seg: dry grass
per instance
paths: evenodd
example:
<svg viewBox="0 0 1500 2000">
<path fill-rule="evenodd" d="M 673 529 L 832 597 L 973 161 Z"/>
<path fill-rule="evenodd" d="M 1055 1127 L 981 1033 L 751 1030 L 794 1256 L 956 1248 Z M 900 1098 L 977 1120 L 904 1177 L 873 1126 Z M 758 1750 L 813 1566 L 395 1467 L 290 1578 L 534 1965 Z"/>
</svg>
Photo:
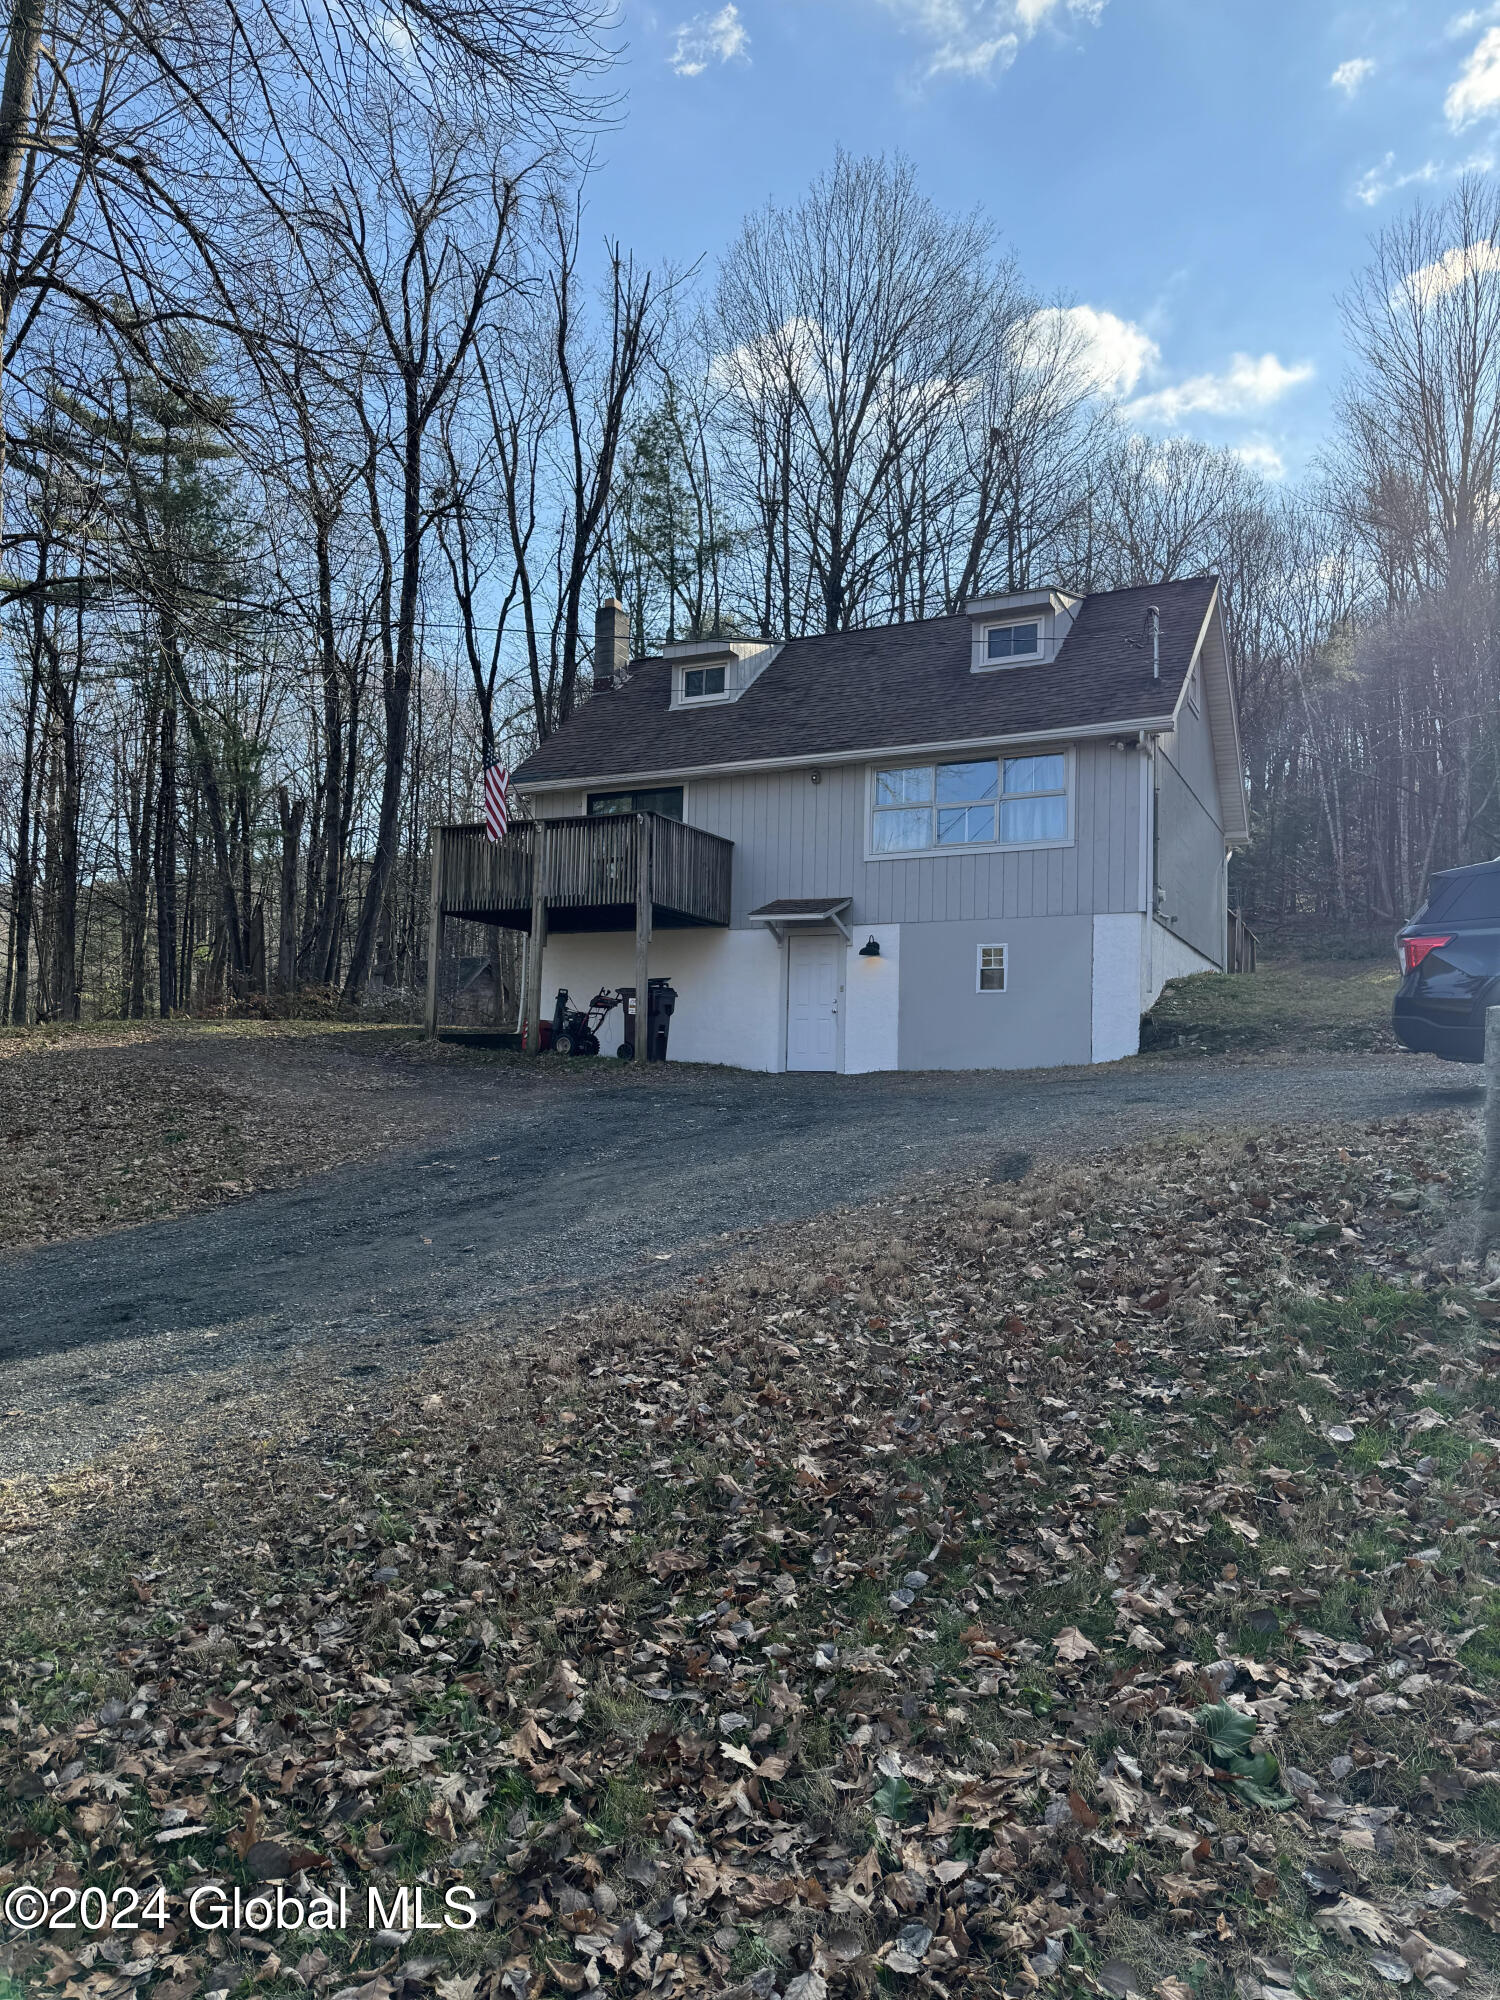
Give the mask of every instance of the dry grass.
<svg viewBox="0 0 1500 2000">
<path fill-rule="evenodd" d="M 1390 1028 L 1390 1007 L 1399 981 L 1393 953 L 1374 958 L 1265 960 L 1253 975 L 1204 974 L 1169 983 L 1143 1023 L 1142 1052 L 1169 1054 L 1264 1055 L 1395 1051 L 1398 1047 Z"/>
</svg>

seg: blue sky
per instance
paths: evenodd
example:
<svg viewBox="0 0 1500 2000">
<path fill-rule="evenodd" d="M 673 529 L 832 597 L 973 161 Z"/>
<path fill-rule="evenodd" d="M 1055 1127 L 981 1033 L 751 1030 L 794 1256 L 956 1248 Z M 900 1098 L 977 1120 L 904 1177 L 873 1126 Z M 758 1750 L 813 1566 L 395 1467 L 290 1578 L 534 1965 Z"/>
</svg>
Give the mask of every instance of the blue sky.
<svg viewBox="0 0 1500 2000">
<path fill-rule="evenodd" d="M 1319 0 L 736 0 L 624 2 L 621 123 L 601 140 L 591 220 L 653 262 L 714 260 L 751 206 L 798 193 L 842 144 L 853 151 L 905 151 L 932 197 L 952 208 L 984 207 L 1035 287 L 1085 308 L 1100 367 L 1142 428 L 1186 430 L 1295 476 L 1325 437 L 1344 364 L 1336 299 L 1366 255 L 1369 235 L 1420 196 L 1439 197 L 1466 166 L 1488 167 L 1500 144 L 1500 5 L 1418 0 L 1335 6 Z"/>
</svg>

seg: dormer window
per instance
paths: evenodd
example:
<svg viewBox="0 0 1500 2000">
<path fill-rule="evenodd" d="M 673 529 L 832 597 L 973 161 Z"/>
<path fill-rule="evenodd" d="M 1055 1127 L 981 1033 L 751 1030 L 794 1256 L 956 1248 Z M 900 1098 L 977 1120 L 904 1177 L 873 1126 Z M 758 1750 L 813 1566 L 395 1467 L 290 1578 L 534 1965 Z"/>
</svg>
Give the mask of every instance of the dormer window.
<svg viewBox="0 0 1500 2000">
<path fill-rule="evenodd" d="M 1040 654 L 1040 623 L 1033 621 L 988 627 L 986 638 L 986 659 L 996 664 L 1025 659 L 1035 659 Z"/>
<path fill-rule="evenodd" d="M 672 670 L 670 704 L 673 709 L 739 701 L 779 653 L 780 645 L 761 640 L 711 638 L 669 642 L 663 650 Z"/>
<path fill-rule="evenodd" d="M 1068 635 L 1081 598 L 1052 588 L 972 599 L 964 607 L 970 623 L 970 670 L 975 674 L 1001 672 L 1023 666 L 1048 665 L 1055 661 Z"/>
</svg>

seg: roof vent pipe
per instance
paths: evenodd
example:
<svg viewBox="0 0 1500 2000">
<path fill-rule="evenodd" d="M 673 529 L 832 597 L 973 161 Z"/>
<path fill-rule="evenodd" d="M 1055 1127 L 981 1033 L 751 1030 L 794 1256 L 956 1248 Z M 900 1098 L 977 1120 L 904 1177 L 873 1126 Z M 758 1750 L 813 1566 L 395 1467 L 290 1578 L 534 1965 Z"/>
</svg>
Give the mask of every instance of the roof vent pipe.
<svg viewBox="0 0 1500 2000">
<path fill-rule="evenodd" d="M 595 622 L 595 640 L 593 658 L 593 682 L 595 690 L 607 690 L 628 680 L 630 656 L 629 616 L 620 600 L 611 598 L 597 608 Z"/>
<path fill-rule="evenodd" d="M 1159 607 L 1153 603 L 1146 610 L 1146 623 L 1151 639 L 1153 667 L 1153 679 L 1160 679 L 1160 632 L 1161 620 Z"/>
</svg>

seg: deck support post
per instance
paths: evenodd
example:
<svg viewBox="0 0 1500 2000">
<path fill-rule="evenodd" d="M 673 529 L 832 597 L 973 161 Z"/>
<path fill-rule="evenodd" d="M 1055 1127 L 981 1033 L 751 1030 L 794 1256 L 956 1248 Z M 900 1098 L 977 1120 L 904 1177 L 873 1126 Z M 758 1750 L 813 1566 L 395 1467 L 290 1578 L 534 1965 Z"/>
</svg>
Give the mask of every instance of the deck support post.
<svg viewBox="0 0 1500 2000">
<path fill-rule="evenodd" d="M 541 1015 L 544 953 L 547 935 L 548 844 L 545 821 L 539 820 L 534 823 L 531 925 L 526 968 L 525 1033 L 527 1051 L 534 1056 L 541 1054 Z"/>
<path fill-rule="evenodd" d="M 438 989 L 442 936 L 444 920 L 442 906 L 442 864 L 443 830 L 434 826 L 432 835 L 431 880 L 426 990 L 424 1004 L 424 1025 L 426 1038 L 436 1038 L 438 1024 Z"/>
<path fill-rule="evenodd" d="M 634 1061 L 642 1065 L 648 1060 L 649 984 L 649 951 L 652 923 L 652 823 L 649 815 L 637 814 L 637 864 L 635 906 L 636 921 L 634 974 L 636 1015 L 634 1045 Z"/>
</svg>

